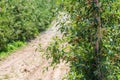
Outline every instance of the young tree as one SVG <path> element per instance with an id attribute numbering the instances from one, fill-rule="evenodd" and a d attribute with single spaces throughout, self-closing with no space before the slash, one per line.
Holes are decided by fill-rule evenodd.
<path id="1" fill-rule="evenodd" d="M 71 71 L 69 76 L 69 80 L 115 80 L 119 80 L 120 74 L 120 48 L 120 25 L 119 21 L 120 17 L 120 1 L 118 0 L 74 0 L 68 1 L 70 0 L 65 0 L 64 2 L 65 10 L 67 10 L 71 16 L 71 24 L 67 25 L 62 24 L 62 32 L 64 32 L 64 36 L 63 39 L 56 39 L 56 41 L 49 48 L 50 51 L 51 49 L 53 59 L 53 63 L 59 62 L 59 61 L 61 58 L 67 61 L 70 61 L 71 63 Z M 63 49 L 59 49 L 58 47 L 55 46 L 59 46 L 63 43 L 69 43 L 64 47 L 61 48 Z M 66 51 L 67 48 L 70 51 Z"/>

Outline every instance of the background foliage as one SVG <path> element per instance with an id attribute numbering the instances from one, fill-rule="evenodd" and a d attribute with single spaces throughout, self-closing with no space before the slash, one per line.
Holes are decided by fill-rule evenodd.
<path id="1" fill-rule="evenodd" d="M 6 50 L 8 48 L 6 48 L 9 42 L 10 43 L 11 43 L 15 41 L 24 41 L 29 40 L 33 38 L 40 32 L 47 28 L 49 23 L 50 23 L 52 18 L 54 14 L 53 14 L 55 10 L 52 9 L 54 9 L 53 4 L 54 4 L 53 1 L 49 0 L 0 0 L 0 51 Z"/>
<path id="2" fill-rule="evenodd" d="M 51 43 L 50 47 L 47 49 L 51 51 L 51 55 L 46 56 L 48 57 L 52 57 L 53 59 L 53 63 L 59 63 L 60 59 L 67 60 L 65 61 L 71 62 L 71 71 L 69 75 L 68 80 L 119 80 L 120 78 L 120 1 L 118 0 L 100 0 L 99 1 L 98 4 L 94 1 L 98 1 L 98 0 L 64 0 L 62 4 L 64 8 L 64 10 L 68 11 L 71 17 L 71 23 L 66 25 L 65 23 L 61 23 L 61 27 L 62 26 L 60 29 L 61 31 L 64 35 L 62 39 L 60 39 L 57 37 L 56 36 L 55 42 Z"/>

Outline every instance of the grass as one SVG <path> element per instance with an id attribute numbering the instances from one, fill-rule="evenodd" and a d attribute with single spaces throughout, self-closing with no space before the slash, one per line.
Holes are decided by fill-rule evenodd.
<path id="1" fill-rule="evenodd" d="M 16 42 L 9 43 L 6 48 L 5 50 L 0 52 L 0 60 L 1 60 L 7 57 L 15 51 L 21 47 L 25 46 L 27 43 L 28 42 L 18 41 L 14 41 Z"/>

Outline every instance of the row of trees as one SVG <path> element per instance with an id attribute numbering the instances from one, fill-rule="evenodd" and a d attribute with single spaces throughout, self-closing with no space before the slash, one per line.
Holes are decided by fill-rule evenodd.
<path id="1" fill-rule="evenodd" d="M 53 8 L 54 8 L 53 5 L 53 1 L 49 0 L 50 1 L 46 0 L 0 0 L 0 51 L 5 50 L 8 43 L 9 43 L 20 40 L 20 41 L 24 41 L 29 40 L 33 38 L 41 31 L 47 28 L 53 16 L 54 11 Z"/>
<path id="2" fill-rule="evenodd" d="M 120 1 L 118 0 L 64 0 L 62 4 L 62 8 L 63 6 L 65 11 L 66 10 L 71 17 L 71 22 L 69 25 L 65 25 L 63 22 L 61 30 L 64 35 L 62 39 L 57 38 L 56 37 L 55 42 L 52 43 L 48 49 L 49 50 L 51 51 L 51 55 L 48 57 L 52 57 L 53 59 L 53 63 L 59 63 L 60 61 L 60 59 L 66 60 L 66 61 L 71 63 L 71 70 L 69 75 L 68 80 L 119 80 L 120 78 Z M 67 44 L 62 46 L 62 50 L 61 48 L 61 44 Z"/>

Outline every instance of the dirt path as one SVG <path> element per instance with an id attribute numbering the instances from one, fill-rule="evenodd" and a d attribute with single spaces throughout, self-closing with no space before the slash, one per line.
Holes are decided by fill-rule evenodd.
<path id="1" fill-rule="evenodd" d="M 56 22 L 55 21 L 52 23 L 52 27 L 48 29 L 48 30 L 44 32 L 34 40 L 32 41 L 26 46 L 19 50 L 15 52 L 0 64 L 0 80 L 62 80 L 62 78 L 64 75 L 65 74 L 69 71 L 69 69 L 68 65 L 63 62 L 62 62 L 56 66 L 58 67 L 53 70 L 51 66 L 50 68 L 49 66 L 48 71 L 42 72 L 46 69 L 44 68 L 50 65 L 48 64 L 50 61 L 45 59 L 41 54 L 43 52 L 39 52 L 39 51 L 35 49 L 39 47 L 39 44 L 41 44 L 42 48 L 47 48 L 47 47 L 49 43 L 52 39 L 50 39 L 56 35 L 59 35 L 60 34 L 57 30 L 58 27 Z"/>

